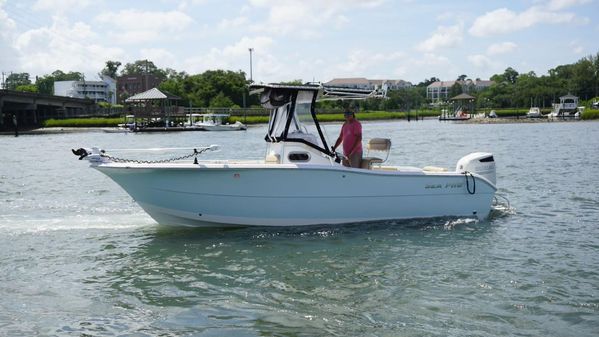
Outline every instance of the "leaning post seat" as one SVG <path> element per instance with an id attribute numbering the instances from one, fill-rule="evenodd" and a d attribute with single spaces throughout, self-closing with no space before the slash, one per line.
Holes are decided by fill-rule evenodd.
<path id="1" fill-rule="evenodd" d="M 366 169 L 371 169 L 373 164 L 381 164 L 387 161 L 389 154 L 391 146 L 391 140 L 386 138 L 373 138 L 368 141 L 367 146 L 367 151 L 366 155 L 362 160 L 361 164 L 361 168 Z M 386 152 L 385 159 L 383 159 L 376 157 L 369 157 L 371 151 Z"/>

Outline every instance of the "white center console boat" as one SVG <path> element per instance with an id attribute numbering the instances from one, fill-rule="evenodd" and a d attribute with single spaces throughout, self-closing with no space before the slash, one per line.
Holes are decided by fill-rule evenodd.
<path id="1" fill-rule="evenodd" d="M 333 153 L 315 114 L 315 101 L 332 97 L 357 98 L 370 97 L 375 94 L 359 90 L 333 89 L 317 85 L 252 85 L 252 92 L 260 95 L 262 105 L 272 110 L 266 136 L 266 153 L 263 161 L 254 162 L 239 160 L 213 161 L 137 162 L 117 159 L 97 148 L 73 151 L 91 163 L 91 167 L 105 174 L 118 184 L 152 217 L 160 224 L 205 227 L 248 226 L 298 226 L 322 224 L 337 224 L 415 218 L 444 217 L 442 216 L 486 218 L 490 212 L 495 192 L 495 162 L 492 154 L 479 152 L 467 155 L 458 161 L 454 171 L 433 167 L 424 168 L 385 166 L 376 158 L 366 158 L 361 169 L 341 166 L 340 154 Z M 389 140 L 378 140 L 370 145 L 390 144 Z M 214 148 L 209 147 L 196 151 L 195 155 Z"/>

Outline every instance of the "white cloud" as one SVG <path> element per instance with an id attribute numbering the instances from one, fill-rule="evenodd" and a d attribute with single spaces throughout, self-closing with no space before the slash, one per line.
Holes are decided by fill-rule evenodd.
<path id="1" fill-rule="evenodd" d="M 509 53 L 517 48 L 517 44 L 516 44 L 512 42 L 504 42 L 500 43 L 496 43 L 491 45 L 487 48 L 487 54 L 489 55 L 493 55 Z"/>
<path id="2" fill-rule="evenodd" d="M 97 5 L 97 0 L 96 3 L 91 0 L 38 0 L 32 5 L 32 9 L 39 11 L 47 11 L 55 13 L 65 13 L 70 11 L 74 11 L 84 9 L 88 7 L 93 4 Z"/>
<path id="3" fill-rule="evenodd" d="M 575 19 L 575 14 L 564 12 L 555 13 L 541 8 L 542 7 L 534 6 L 520 13 L 517 13 L 506 8 L 498 9 L 484 14 L 476 19 L 469 31 L 470 35 L 481 37 L 509 33 L 528 28 L 537 24 L 544 23 L 553 24 L 571 22 Z"/>
<path id="4" fill-rule="evenodd" d="M 454 47 L 460 45 L 463 39 L 463 24 L 458 24 L 453 26 L 439 26 L 433 34 L 427 39 L 421 42 L 416 48 L 417 50 L 425 52 L 432 52 L 440 48 L 449 48 Z"/>
<path id="5" fill-rule="evenodd" d="M 180 11 L 174 11 L 156 12 L 129 9 L 118 12 L 105 12 L 98 15 L 94 20 L 100 23 L 105 24 L 110 28 L 115 28 L 116 30 L 111 32 L 111 39 L 116 42 L 130 44 L 134 43 L 153 42 L 160 40 L 177 38 L 177 34 L 184 32 L 189 25 L 193 22 L 193 19 L 186 14 Z"/>
<path id="6" fill-rule="evenodd" d="M 178 10 L 183 12 L 191 10 L 194 6 L 202 6 L 207 4 L 209 0 L 184 0 L 178 2 L 177 9 Z M 173 1 L 178 1 L 176 0 L 172 0 Z M 164 3 L 165 0 L 163 0 Z M 168 0 L 168 1 L 172 1 L 170 0 Z"/>
<path id="7" fill-rule="evenodd" d="M 17 59 L 18 55 L 17 50 L 13 47 L 13 43 L 16 33 L 16 22 L 10 18 L 6 12 L 2 9 L 3 1 L 0 0 L 0 66 L 0 70 L 21 70 L 14 67 L 18 64 Z"/>
<path id="8" fill-rule="evenodd" d="M 583 47 L 578 39 L 576 39 L 570 43 L 570 48 L 573 52 L 575 54 L 580 55 L 584 53 L 585 48 Z"/>
<path id="9" fill-rule="evenodd" d="M 14 47 L 20 55 L 19 61 L 20 67 L 33 74 L 45 74 L 57 69 L 65 71 L 80 71 L 93 76 L 102 69 L 106 60 L 113 59 L 123 59 L 124 51 L 119 48 L 103 46 L 95 42 L 99 38 L 86 23 L 78 22 L 72 25 L 64 18 L 54 16 L 52 26 L 44 27 L 27 31 L 19 35 L 15 40 Z"/>
<path id="10" fill-rule="evenodd" d="M 209 69 L 213 69 L 244 70 L 249 75 L 249 48 L 253 48 L 253 74 L 260 74 L 261 78 L 267 77 L 266 74 L 272 75 L 272 72 L 282 67 L 277 59 L 272 55 L 270 51 L 273 41 L 270 37 L 262 36 L 252 38 L 244 37 L 234 44 L 226 46 L 223 48 L 213 48 L 205 52 L 198 56 L 191 57 L 184 60 L 184 69 L 190 73 L 200 73 Z"/>
<path id="11" fill-rule="evenodd" d="M 177 62 L 177 58 L 174 54 L 167 50 L 159 48 L 144 48 L 140 50 L 139 59 L 144 59 L 151 60 L 157 67 L 162 68 L 167 68 L 165 67 L 172 68 Z"/>
<path id="12" fill-rule="evenodd" d="M 0 38 L 8 38 L 11 33 L 15 30 L 16 26 L 15 21 L 10 18 L 7 13 L 1 7 L 2 3 L 0 0 Z"/>
<path id="13" fill-rule="evenodd" d="M 476 55 L 469 55 L 468 58 L 469 62 L 478 68 L 486 68 L 493 67 L 494 63 L 487 56 L 479 54 L 474 54 Z"/>
<path id="14" fill-rule="evenodd" d="M 330 25 L 335 29 L 339 29 L 347 25 L 351 21 L 343 13 L 348 12 L 356 8 L 374 8 L 379 6 L 385 1 L 381 0 L 331 0 L 327 1 L 315 0 L 306 0 L 302 1 L 288 0 L 250 0 L 250 4 L 256 8 L 268 10 L 268 19 L 263 23 L 253 25 L 252 29 L 259 32 L 267 32 L 271 34 L 293 34 L 303 38 L 312 38 L 320 36 L 322 27 Z"/>
<path id="15" fill-rule="evenodd" d="M 369 50 L 355 50 L 350 52 L 346 61 L 339 63 L 335 68 L 337 78 L 342 76 L 355 77 L 373 77 L 375 72 L 380 71 L 380 66 L 385 65 L 391 68 L 393 64 L 397 64 L 406 58 L 405 54 L 401 52 L 380 53 L 374 53 Z"/>
<path id="16" fill-rule="evenodd" d="M 573 6 L 585 4 L 591 2 L 591 0 L 550 0 L 548 4 L 547 3 L 547 8 L 554 11 L 561 10 Z"/>
<path id="17" fill-rule="evenodd" d="M 219 22 L 218 27 L 221 30 L 228 30 L 237 28 L 246 25 L 249 21 L 247 17 L 243 16 L 242 16 L 231 19 L 224 19 Z"/>
<path id="18" fill-rule="evenodd" d="M 425 53 L 421 55 L 415 55 L 400 64 L 400 68 L 396 69 L 396 71 L 406 71 L 401 75 L 408 79 L 413 79 L 414 83 L 425 78 L 436 77 L 443 79 L 451 79 L 456 78 L 458 73 L 463 73 L 463 71 L 447 57 L 433 53 Z"/>

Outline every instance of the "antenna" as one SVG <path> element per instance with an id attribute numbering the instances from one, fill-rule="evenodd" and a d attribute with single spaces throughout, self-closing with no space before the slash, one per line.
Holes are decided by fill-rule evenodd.
<path id="1" fill-rule="evenodd" d="M 333 100 L 344 99 L 356 99 L 379 98 L 386 98 L 386 91 L 378 89 L 373 90 L 359 89 L 353 89 L 342 87 L 323 86 L 322 87 L 322 93 L 321 97 L 319 101 Z"/>

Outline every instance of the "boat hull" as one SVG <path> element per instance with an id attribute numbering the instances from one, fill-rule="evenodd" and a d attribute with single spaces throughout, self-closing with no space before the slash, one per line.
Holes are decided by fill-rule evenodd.
<path id="1" fill-rule="evenodd" d="M 117 182 L 152 217 L 160 224 L 200 227 L 255 226 L 300 226 L 322 224 L 339 224 L 372 221 L 450 216 L 486 218 L 490 211 L 496 187 L 478 175 L 469 175 L 467 184 L 465 175 L 456 173 L 437 173 L 433 174 L 392 172 L 342 168 L 309 168 L 287 167 L 283 168 L 224 165 L 218 168 L 202 166 L 181 168 L 143 168 L 111 164 L 94 167 Z"/>

